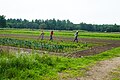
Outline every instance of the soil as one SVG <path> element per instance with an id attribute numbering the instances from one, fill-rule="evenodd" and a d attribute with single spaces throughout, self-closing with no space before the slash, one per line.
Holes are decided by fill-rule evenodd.
<path id="1" fill-rule="evenodd" d="M 120 67 L 120 57 L 116 57 L 118 58 L 114 58 L 109 60 L 102 61 L 97 63 L 97 65 L 92 67 L 86 74 L 86 76 L 84 77 L 73 79 L 68 79 L 71 80 L 111 80 L 109 77 L 109 73 L 113 70 L 117 68 L 119 65 Z"/>
<path id="2" fill-rule="evenodd" d="M 93 43 L 97 43 L 106 44 L 102 46 L 97 46 L 90 48 L 86 50 L 81 51 L 77 51 L 70 54 L 59 54 L 61 53 L 57 54 L 59 53 L 55 53 L 53 54 L 60 55 L 61 55 L 69 57 L 75 57 L 73 58 L 80 57 L 87 56 L 96 54 L 109 50 L 113 48 L 120 47 L 120 40 L 111 40 L 105 39 L 91 38 L 79 38 L 79 42 L 85 43 L 88 42 Z M 38 39 L 39 36 L 28 35 L 16 34 L 0 34 L 1 37 L 13 37 L 17 38 L 15 37 L 20 38 L 27 38 L 34 39 Z M 73 41 L 73 38 L 72 38 L 68 37 L 70 38 L 66 37 L 68 38 L 64 37 L 54 37 L 54 40 L 65 41 Z M 49 37 L 50 36 L 45 36 L 45 40 L 46 38 L 48 41 Z"/>
<path id="3" fill-rule="evenodd" d="M 80 51 L 67 55 L 70 57 L 75 57 L 73 58 L 80 57 L 87 56 L 96 54 L 109 50 L 113 48 L 119 47 L 120 45 L 120 44 L 109 44 L 107 45 L 94 47 L 87 50 Z"/>

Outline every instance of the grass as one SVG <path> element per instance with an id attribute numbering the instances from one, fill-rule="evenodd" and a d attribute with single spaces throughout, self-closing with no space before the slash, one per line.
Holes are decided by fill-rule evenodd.
<path id="1" fill-rule="evenodd" d="M 109 59 L 115 57 L 120 57 L 120 47 L 118 48 L 116 48 L 93 56 L 89 56 L 81 58 L 72 58 L 62 57 L 50 55 L 45 54 L 41 55 L 36 53 L 32 54 L 28 54 L 14 53 L 9 53 L 5 51 L 1 50 L 0 51 L 0 80 L 17 80 L 15 79 L 22 80 L 58 80 L 67 78 L 71 78 L 79 76 L 83 76 L 85 71 L 89 69 L 89 67 L 93 65 L 97 62 L 103 60 Z"/>
<path id="2" fill-rule="evenodd" d="M 109 39 L 120 40 L 120 34 L 118 33 L 108 33 L 98 32 L 94 32 L 80 31 L 79 33 L 79 37 L 82 38 L 96 38 Z M 41 30 L 40 32 L 40 30 L 36 30 L 24 29 L 0 29 L 0 34 L 17 34 L 28 35 L 32 35 L 36 36 L 40 35 Z M 54 31 L 54 36 L 71 37 L 75 37 L 74 36 L 75 31 L 56 31 L 58 30 Z M 50 34 L 50 30 L 44 30 L 45 34 L 45 36 L 49 36 Z"/>

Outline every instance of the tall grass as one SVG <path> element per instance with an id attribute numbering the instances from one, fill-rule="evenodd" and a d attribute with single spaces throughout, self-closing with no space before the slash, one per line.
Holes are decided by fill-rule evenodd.
<path id="1" fill-rule="evenodd" d="M 8 53 L 2 50 L 0 52 L 0 80 L 17 80 L 15 79 L 22 80 L 57 80 L 70 77 L 82 76 L 86 70 L 88 70 L 90 66 L 94 64 L 99 61 L 109 59 L 115 57 L 120 57 L 120 48 L 115 48 L 117 49 L 114 49 L 104 52 L 103 53 L 92 56 L 85 57 L 81 58 L 73 58 L 61 57 L 49 55 L 43 54 L 45 55 L 36 54 L 38 53 L 30 54 L 12 53 Z"/>

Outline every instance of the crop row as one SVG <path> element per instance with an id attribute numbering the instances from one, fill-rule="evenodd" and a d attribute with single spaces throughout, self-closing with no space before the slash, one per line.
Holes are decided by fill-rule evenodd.
<path id="1" fill-rule="evenodd" d="M 0 45 L 6 45 L 18 47 L 28 48 L 35 49 L 43 50 L 56 51 L 60 51 L 64 49 L 64 46 L 60 45 L 55 45 L 51 44 L 53 45 L 46 43 L 42 43 L 35 41 L 19 40 L 17 39 L 5 38 L 1 38 L 0 41 Z"/>
<path id="2" fill-rule="evenodd" d="M 79 48 L 82 48 L 90 46 L 91 45 L 85 44 L 83 44 L 79 43 L 81 44 L 75 43 L 69 43 L 61 42 L 57 43 L 59 42 L 44 41 L 37 41 L 33 40 L 35 41 L 27 40 L 14 39 L 10 38 L 0 38 L 0 45 L 11 46 L 25 48 L 35 49 L 38 50 L 42 50 L 54 52 L 63 52 L 67 50 L 68 51 L 69 50 L 73 51 L 72 50 Z"/>

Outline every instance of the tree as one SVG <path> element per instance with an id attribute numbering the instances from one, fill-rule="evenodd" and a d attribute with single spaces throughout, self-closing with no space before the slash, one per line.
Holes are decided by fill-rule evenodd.
<path id="1" fill-rule="evenodd" d="M 0 28 L 5 28 L 6 26 L 6 20 L 4 15 L 0 15 Z"/>
<path id="2" fill-rule="evenodd" d="M 47 25 L 45 23 L 41 23 L 43 24 L 40 24 L 39 28 L 42 29 L 46 29 Z"/>

